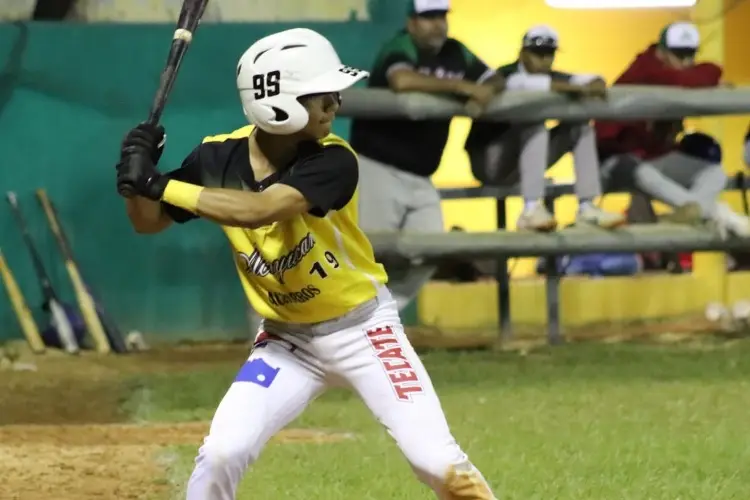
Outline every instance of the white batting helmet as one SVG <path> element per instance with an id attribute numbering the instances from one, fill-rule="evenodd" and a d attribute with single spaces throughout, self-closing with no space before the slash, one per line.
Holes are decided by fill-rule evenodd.
<path id="1" fill-rule="evenodd" d="M 240 58 L 237 69 L 237 83 L 244 112 L 249 122 L 269 133 L 281 135 L 292 134 L 304 128 L 309 120 L 308 112 L 297 98 L 307 95 L 340 91 L 369 76 L 368 72 L 349 67 L 342 64 L 333 46 L 325 37 L 310 29 L 296 28 L 270 35 L 257 41 Z"/>

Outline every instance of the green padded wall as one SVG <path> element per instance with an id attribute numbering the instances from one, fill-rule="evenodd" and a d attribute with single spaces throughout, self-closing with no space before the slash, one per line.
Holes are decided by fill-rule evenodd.
<path id="1" fill-rule="evenodd" d="M 234 272 L 226 240 L 218 228 L 200 220 L 154 236 L 138 236 L 131 230 L 114 187 L 114 168 L 120 140 L 127 129 L 145 118 L 164 61 L 173 26 L 159 25 L 89 25 L 29 23 L 0 25 L 0 189 L 16 191 L 54 283 L 67 301 L 74 298 L 58 252 L 33 193 L 36 188 L 45 187 L 58 208 L 84 276 L 124 330 L 136 329 L 170 338 L 206 338 L 245 335 L 246 321 L 244 299 Z M 185 61 L 163 120 L 169 139 L 160 167 L 164 170 L 178 165 L 182 158 L 203 136 L 227 131 L 245 124 L 234 83 L 236 61 L 246 47 L 261 36 L 293 26 L 274 24 L 206 24 L 202 26 Z M 378 46 L 396 31 L 403 21 L 402 2 L 373 2 L 373 22 L 306 24 L 329 37 L 346 63 L 369 68 Z M 5 202 L 0 209 L 0 245 L 41 325 L 47 320 L 39 310 L 40 294 L 29 259 Z M 0 302 L 0 339 L 20 337 L 20 331 L 3 292 Z M 339 120 L 335 132 L 348 136 L 348 122 Z"/>

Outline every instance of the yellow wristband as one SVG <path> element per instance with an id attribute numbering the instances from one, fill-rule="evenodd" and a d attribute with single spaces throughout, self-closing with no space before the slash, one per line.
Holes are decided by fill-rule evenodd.
<path id="1" fill-rule="evenodd" d="M 162 196 L 162 201 L 183 209 L 187 210 L 193 213 L 197 213 L 199 199 L 200 195 L 204 188 L 193 184 L 174 180 L 169 180 Z"/>

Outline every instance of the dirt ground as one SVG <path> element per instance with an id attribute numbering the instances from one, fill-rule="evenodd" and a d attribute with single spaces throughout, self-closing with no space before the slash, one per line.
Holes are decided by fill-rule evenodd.
<path id="1" fill-rule="evenodd" d="M 137 425 L 124 423 L 119 407 L 125 395 L 121 380 L 124 375 L 137 373 L 192 370 L 220 363 L 242 363 L 248 347 L 241 345 L 215 346 L 207 345 L 154 350 L 130 356 L 101 356 L 85 354 L 76 359 L 54 352 L 35 357 L 21 352 L 19 362 L 30 362 L 36 366 L 36 371 L 15 371 L 7 369 L 0 371 L 0 498 L 4 500 L 42 500 L 133 499 L 144 500 L 168 497 L 169 484 L 164 480 L 164 467 L 158 460 L 163 446 L 183 444 L 198 445 L 208 429 L 208 422 Z M 315 431 L 289 429 L 276 438 L 284 442 L 319 442 L 349 438 Z"/>
<path id="2" fill-rule="evenodd" d="M 175 372 L 203 369 L 220 364 L 240 364 L 249 351 L 245 344 L 188 345 L 154 349 L 131 356 L 103 356 L 87 353 L 75 358 L 56 352 L 35 356 L 25 351 L 25 345 L 18 343 L 4 349 L 19 354 L 18 361 L 34 364 L 36 371 L 16 371 L 0 368 L 0 500 L 37 500 L 136 499 L 143 500 L 167 498 L 170 486 L 164 478 L 164 464 L 159 461 L 164 446 L 183 444 L 198 445 L 208 428 L 208 422 L 137 425 L 126 423 L 120 409 L 127 389 L 122 382 L 124 376 L 152 372 Z M 647 337 L 664 342 L 682 342 L 696 337 L 696 318 L 653 325 L 633 325 L 627 328 L 606 326 L 579 332 L 567 331 L 566 336 L 570 340 L 593 339 L 608 342 L 618 342 Z M 465 335 L 455 336 L 435 328 L 424 328 L 409 333 L 416 347 L 464 347 L 493 345 L 497 332 L 485 332 L 472 340 Z M 351 436 L 300 430 L 286 430 L 277 440 L 315 442 L 346 439 Z M 502 344 L 501 348 L 522 352 L 545 344 L 544 334 L 537 331 L 533 337 L 525 338 L 521 329 L 516 329 L 516 340 Z"/>

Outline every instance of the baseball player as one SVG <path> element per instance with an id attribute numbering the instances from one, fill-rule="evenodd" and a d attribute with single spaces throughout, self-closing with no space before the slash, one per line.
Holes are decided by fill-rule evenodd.
<path id="1" fill-rule="evenodd" d="M 360 153 L 362 188 L 360 196 L 361 224 L 366 231 L 387 231 L 442 232 L 444 228 L 439 194 L 430 179 L 438 168 L 449 136 L 450 119 L 440 120 L 377 119 L 357 118 L 352 120 L 351 137 L 352 146 Z M 483 109 L 502 88 L 502 82 L 488 66 L 461 42 L 447 36 L 449 0 L 411 0 L 405 29 L 385 43 L 378 53 L 367 86 L 371 88 L 386 88 L 396 92 L 418 92 L 453 96 L 463 100 L 475 110 Z M 434 273 L 435 268 L 428 265 L 401 266 L 389 260 L 386 264 L 391 279 L 388 285 L 401 308 L 407 305 Z"/>
<path id="2" fill-rule="evenodd" d="M 564 122 L 549 130 L 544 123 L 519 124 L 488 122 L 474 122 L 465 145 L 475 177 L 486 184 L 512 185 L 520 181 L 521 194 L 526 203 L 517 223 L 518 230 L 550 231 L 556 228 L 557 223 L 541 201 L 544 195 L 545 183 L 544 176 L 546 169 L 556 164 L 565 153 L 572 151 L 576 176 L 575 189 L 580 202 L 576 222 L 592 224 L 606 228 L 613 228 L 625 223 L 624 215 L 603 211 L 594 204 L 594 199 L 602 193 L 593 126 L 585 122 Z M 517 60 L 498 69 L 498 73 L 504 77 L 507 91 L 520 90 L 555 91 L 579 97 L 598 98 L 606 96 L 606 84 L 600 77 L 593 75 L 564 73 L 551 69 L 558 46 L 558 36 L 555 30 L 545 25 L 539 25 L 528 30 L 523 37 L 521 50 Z"/>
<path id="3" fill-rule="evenodd" d="M 395 303 L 386 287 L 387 275 L 375 261 L 371 245 L 358 226 L 358 162 L 354 151 L 346 141 L 330 133 L 342 90 L 367 77 L 369 73 L 343 65 L 331 43 L 321 35 L 308 29 L 293 29 L 267 36 L 253 44 L 240 58 L 237 68 L 237 83 L 244 113 L 251 124 L 227 134 L 206 137 L 187 157 L 180 168 L 164 175 L 156 170 L 165 131 L 141 124 L 125 135 L 118 170 L 118 183 L 135 184 L 138 195 L 125 201 L 129 218 L 137 231 L 151 234 L 202 216 L 222 226 L 233 252 L 239 277 L 251 305 L 264 318 L 251 353 L 218 406 L 187 487 L 187 500 L 233 500 L 240 480 L 271 437 L 297 417 L 313 399 L 335 383 L 354 389 L 393 437 L 418 476 L 441 499 L 495 499 L 488 485 L 453 438 L 428 374 L 405 335 Z"/>

